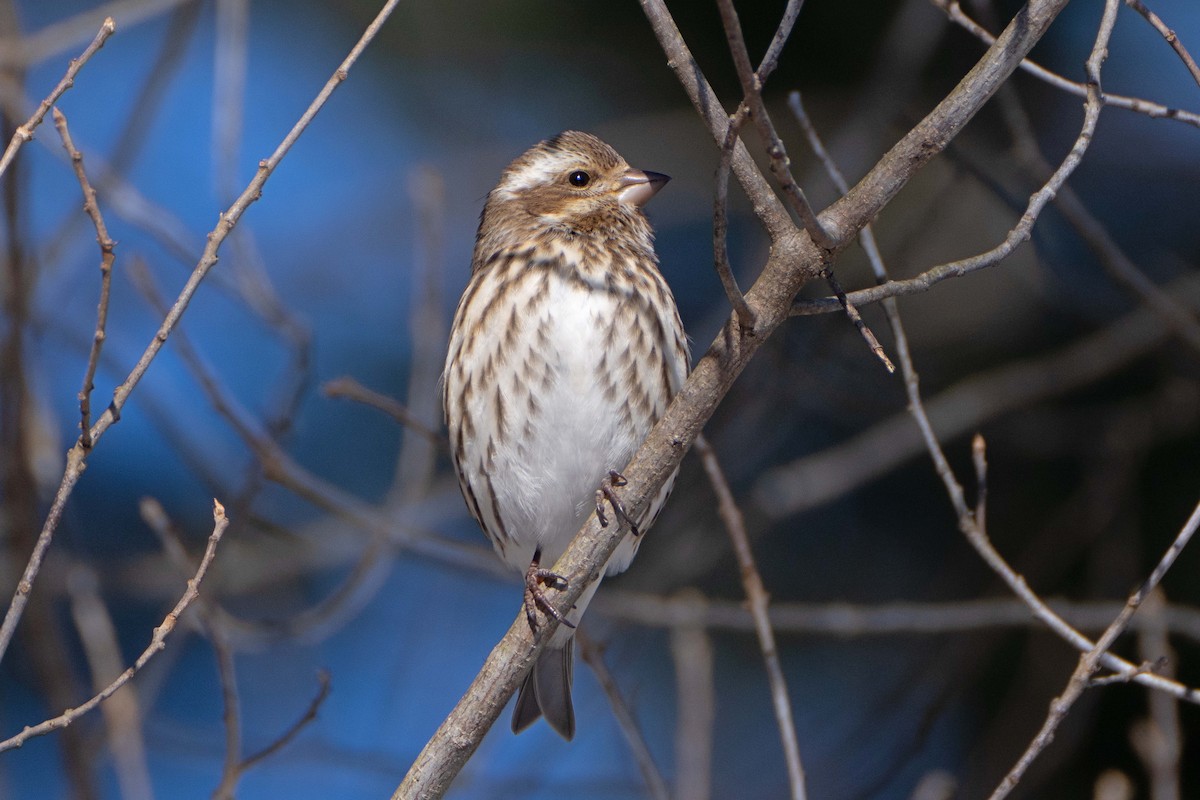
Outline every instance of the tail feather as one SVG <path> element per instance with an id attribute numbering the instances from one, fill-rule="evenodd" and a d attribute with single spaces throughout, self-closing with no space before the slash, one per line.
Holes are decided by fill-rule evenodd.
<path id="1" fill-rule="evenodd" d="M 555 731 L 569 742 L 573 738 L 575 731 L 575 718 L 571 695 L 573 678 L 574 640 L 572 635 L 562 647 L 547 647 L 541 654 L 520 689 L 514 709 L 512 727 L 513 733 L 519 733 L 542 716 Z"/>

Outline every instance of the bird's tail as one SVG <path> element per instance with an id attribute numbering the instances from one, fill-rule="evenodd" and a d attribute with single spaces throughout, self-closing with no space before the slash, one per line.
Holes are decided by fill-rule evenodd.
<path id="1" fill-rule="evenodd" d="M 512 729 L 514 733 L 519 733 L 543 715 L 553 730 L 570 742 L 575 732 L 575 718 L 571 695 L 573 676 L 574 648 L 574 637 L 570 636 L 561 648 L 556 641 L 542 651 L 537 661 L 522 685 L 517 698 L 512 719 Z"/>

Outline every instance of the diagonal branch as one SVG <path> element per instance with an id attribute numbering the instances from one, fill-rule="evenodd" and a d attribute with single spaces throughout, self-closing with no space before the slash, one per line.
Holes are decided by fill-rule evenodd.
<path id="1" fill-rule="evenodd" d="M 73 86 L 75 77 L 85 64 L 105 43 L 115 31 L 115 24 L 112 18 L 108 16 L 104 21 L 94 39 L 77 59 L 72 59 L 64 76 L 47 97 L 40 103 L 38 108 L 24 124 L 18 127 L 0 159 L 0 177 L 4 174 L 19 149 L 27 142 L 32 139 L 34 130 L 41 124 L 45 115 L 64 93 Z"/>
<path id="2" fill-rule="evenodd" d="M 145 665 L 152 657 L 165 648 L 166 639 L 175 628 L 181 615 L 198 596 L 199 588 L 216 553 L 216 549 L 229 524 L 223 506 L 214 499 L 213 517 L 215 526 L 209 537 L 206 550 L 195 573 L 187 582 L 187 588 L 176 604 L 153 633 L 151 641 L 135 662 L 107 686 L 81 705 L 64 711 L 61 715 L 33 726 L 28 726 L 19 733 L 0 743 L 0 752 L 20 747 L 31 738 L 64 728 L 95 708 L 127 684 Z"/>
<path id="3" fill-rule="evenodd" d="M 91 394 L 94 388 L 94 379 L 105 338 L 111 285 L 112 268 L 115 258 L 115 241 L 111 239 L 99 208 L 96 191 L 92 186 L 84 169 L 82 153 L 77 149 L 69 132 L 66 116 L 57 108 L 53 108 L 53 116 L 65 149 L 70 158 L 85 200 L 84 210 L 91 219 L 95 228 L 101 253 L 101 286 L 97 314 L 97 321 L 83 381 L 78 397 L 81 414 L 81 443 L 84 448 L 91 448 L 93 441 L 91 435 Z"/>

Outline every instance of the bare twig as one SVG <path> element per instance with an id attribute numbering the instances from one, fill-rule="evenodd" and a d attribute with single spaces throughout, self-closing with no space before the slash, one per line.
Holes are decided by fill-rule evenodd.
<path id="1" fill-rule="evenodd" d="M 818 247 L 830 250 L 834 245 L 834 241 L 825 230 L 804 193 L 791 174 L 790 165 L 785 146 L 776 131 L 761 96 L 762 82 L 752 67 L 738 17 L 731 0 L 717 0 L 726 36 L 726 40 L 744 93 L 744 100 L 756 125 L 769 157 L 771 170 L 783 191 L 785 197 Z"/>
<path id="2" fill-rule="evenodd" d="M 823 226 L 791 173 L 789 157 L 768 113 L 761 95 L 763 81 L 759 74 L 752 71 L 739 20 L 731 0 L 719 0 L 718 5 L 726 32 L 726 36 L 745 95 L 743 105 L 730 117 L 729 128 L 721 148 L 721 163 L 718 170 L 714 218 L 714 242 L 719 232 L 724 239 L 724 226 L 718 226 L 717 220 L 723 217 L 726 204 L 724 193 L 727 182 L 727 164 L 732 155 L 732 147 L 744 118 L 743 108 L 748 109 L 758 128 L 760 136 L 770 158 L 771 169 L 790 204 L 816 245 L 823 250 L 832 250 L 835 243 Z M 830 285 L 848 317 L 890 373 L 895 369 L 882 347 L 855 307 L 847 298 L 826 259 L 819 273 Z M 729 269 L 726 249 L 723 241 L 716 246 L 718 273 L 742 324 L 753 329 L 755 317 L 743 298 Z M 789 22 L 786 13 L 781 32 Z"/>
<path id="3" fill-rule="evenodd" d="M 228 769 L 224 772 L 221 782 L 211 796 L 216 800 L 233 800 L 237 783 L 245 772 L 280 751 L 293 741 L 305 727 L 315 721 L 320 708 L 328 696 L 331 689 L 330 675 L 324 669 L 317 673 L 318 689 L 304 713 L 278 737 L 265 747 L 237 762 L 232 769 Z"/>
<path id="4" fill-rule="evenodd" d="M 443 450 L 447 447 L 445 437 L 414 416 L 406 407 L 391 397 L 369 389 L 348 375 L 325 382 L 320 388 L 327 397 L 343 398 L 364 404 L 391 416 L 397 423 L 411 430 Z"/>
<path id="5" fill-rule="evenodd" d="M 1092 214 L 1076 191 L 1069 185 L 1063 185 L 1054 196 L 1055 205 L 1099 260 L 1101 265 L 1115 281 L 1130 291 L 1167 321 L 1180 337 L 1195 349 L 1200 350 L 1200 325 L 1194 313 L 1176 299 L 1173 294 L 1156 285 L 1121 248 L 1100 221 Z M 1045 181 L 1053 172 L 1053 168 L 1043 157 L 1030 119 L 1013 87 L 1005 86 L 997 97 L 1000 110 L 1012 137 L 1018 161 L 1036 181 Z"/>
<path id="6" fill-rule="evenodd" d="M 1055 171 L 1038 191 L 1031 195 L 1025 212 L 999 245 L 981 254 L 934 267 L 913 278 L 899 281 L 888 281 L 871 288 L 849 293 L 847 297 L 851 302 L 862 304 L 900 296 L 924 292 L 937 283 L 950 278 L 960 277 L 1001 263 L 1020 245 L 1029 240 L 1034 225 L 1043 210 L 1078 166 L 1091 143 L 1102 106 L 1099 86 L 1090 84 L 1091 93 L 1084 107 L 1085 118 L 1080 132 L 1071 149 Z M 792 305 L 792 314 L 799 315 L 828 312 L 834 308 L 835 298 L 824 298 L 817 300 L 799 301 Z"/>
<path id="7" fill-rule="evenodd" d="M 101 252 L 101 286 L 97 314 L 97 321 L 83 381 L 78 397 L 81 413 L 81 444 L 86 449 L 92 447 L 91 426 L 91 394 L 94 388 L 94 379 L 106 333 L 106 328 L 110 294 L 112 266 L 115 258 L 115 243 L 110 237 L 98 205 L 96 193 L 89 181 L 83 166 L 83 156 L 75 146 L 68 129 L 66 116 L 56 107 L 53 111 L 55 123 L 71 161 L 85 200 L 83 208 L 92 220 Z"/>
<path id="8" fill-rule="evenodd" d="M 209 235 L 202 256 L 154 337 L 126 379 L 115 389 L 112 403 L 90 430 L 93 445 L 118 418 L 126 402 L 182 317 L 202 281 L 216 264 L 220 247 L 250 205 L 260 198 L 263 187 L 280 162 L 348 74 L 350 69 L 393 11 L 399 0 L 388 0 L 348 55 L 270 157 L 259 162 L 257 173 L 242 193 L 221 215 L 218 224 Z M 28 597 L 65 505 L 85 467 L 89 448 L 82 447 L 82 439 L 68 452 L 66 469 L 44 524 L 0 628 L 0 660 L 2 660 L 26 605 Z"/>
<path id="9" fill-rule="evenodd" d="M 720 157 L 714 185 L 714 219 L 713 230 L 715 266 L 723 287 L 730 302 L 743 326 L 753 331 L 756 319 L 734 277 L 729 261 L 727 239 L 728 180 L 732 164 L 734 149 L 739 140 L 740 130 L 750 112 L 749 100 L 743 100 L 729 119 L 728 128 L 720 148 Z M 789 0 L 775 34 L 762 61 L 754 74 L 753 83 L 760 93 L 767 79 L 777 66 L 779 57 L 788 39 L 803 4 L 803 0 Z"/>
<path id="10" fill-rule="evenodd" d="M 655 762 L 635 717 L 603 660 L 603 648 L 580 630 L 576 635 L 581 658 L 591 668 L 605 695 L 620 729 L 642 774 L 649 796 L 657 800 L 670 800 L 671 795 L 666 782 Z"/>
<path id="11" fill-rule="evenodd" d="M 1200 85 L 1200 67 L 1177 36 L 1176 32 L 1168 26 L 1140 0 L 1125 0 L 1125 4 L 1144 17 L 1148 23 L 1158 31 L 1177 54 L 1195 81 Z"/>
<path id="12" fill-rule="evenodd" d="M 990 796 L 990 800 L 1003 800 L 1017 784 L 1031 763 L 1053 739 L 1055 731 L 1074 703 L 1088 686 L 1091 679 L 1100 666 L 1107 651 L 1126 628 L 1130 619 L 1148 595 L 1160 582 L 1200 525 L 1200 504 L 1196 505 L 1192 513 L 1145 583 L 1131 594 L 1122 610 L 1092 647 L 1082 655 L 1063 693 L 1052 702 L 1045 722 L 1026 750 Z"/>
<path id="13" fill-rule="evenodd" d="M 788 771 L 790 792 L 793 800 L 803 800 L 806 796 L 804 774 L 785 676 L 782 669 L 768 612 L 769 596 L 763 584 L 755 562 L 741 512 L 737 505 L 714 450 L 703 436 L 699 436 L 693 444 L 717 498 L 719 514 L 730 538 L 737 558 L 741 580 L 755 622 L 755 626 L 771 690 L 773 708 L 782 743 Z"/>
<path id="14" fill-rule="evenodd" d="M 747 303 L 733 273 L 729 260 L 727 232 L 728 228 L 728 183 L 735 143 L 739 141 L 738 134 L 747 114 L 747 106 L 743 105 L 729 119 L 728 131 L 720 149 L 720 157 L 714 181 L 713 239 L 715 267 L 727 297 L 743 327 L 753 331 L 756 319 L 753 311 Z"/>
<path id="15" fill-rule="evenodd" d="M 93 40 L 77 59 L 72 59 L 64 76 L 47 97 L 40 103 L 38 108 L 24 124 L 18 127 L 0 159 L 0 175 L 4 174 L 19 149 L 33 137 L 33 132 L 41 123 L 45 115 L 64 93 L 73 86 L 75 78 L 81 69 L 104 44 L 115 31 L 115 24 L 112 17 L 107 17 Z"/>
<path id="16" fill-rule="evenodd" d="M 236 664 L 231 644 L 222 620 L 218 603 L 202 596 L 197 603 L 197 614 L 204 632 L 214 649 L 222 698 L 222 720 L 225 730 L 225 749 L 222 774 L 222 787 L 231 775 L 235 785 L 238 765 L 241 758 L 241 705 L 237 687 Z M 178 573 L 186 576 L 193 568 L 181 536 L 160 503 L 155 498 L 145 497 L 139 502 L 139 516 L 156 535 L 168 560 Z"/>
<path id="17" fill-rule="evenodd" d="M 1100 100 L 1106 106 L 1133 111 L 1154 118 L 1167 118 L 1187 123 L 1195 127 L 1200 127 L 1200 113 L 1173 108 L 1139 98 L 1109 93 L 1105 93 Z M 963 12 L 957 0 L 929 0 L 936 6 L 944 11 L 951 20 L 990 46 L 995 42 L 995 37 Z M 1087 97 L 1087 85 L 1067 79 L 1042 67 L 1034 62 L 1023 59 L 1020 68 L 1048 84 L 1068 93 L 1081 97 Z"/>
<path id="18" fill-rule="evenodd" d="M 208 539 L 206 550 L 194 575 L 188 581 L 186 590 L 174 607 L 154 630 L 151 642 L 139 656 L 136 661 L 107 686 L 84 703 L 74 708 L 68 709 L 58 716 L 33 726 L 28 726 L 21 732 L 0 743 L 0 752 L 19 747 L 31 738 L 43 735 L 65 727 L 92 710 L 128 683 L 134 676 L 156 654 L 165 648 L 166 639 L 175 628 L 181 615 L 198 596 L 199 588 L 216 553 L 216 549 L 229 523 L 222 505 L 214 499 L 214 528 Z"/>
<path id="19" fill-rule="evenodd" d="M 260 750 L 246 757 L 243 761 L 241 766 L 243 771 L 252 767 L 284 748 L 294 740 L 304 728 L 313 722 L 316 718 L 321 706 L 327 698 L 332 688 L 330 675 L 327 671 L 321 670 L 317 672 L 318 689 L 305 712 L 274 741 Z"/>

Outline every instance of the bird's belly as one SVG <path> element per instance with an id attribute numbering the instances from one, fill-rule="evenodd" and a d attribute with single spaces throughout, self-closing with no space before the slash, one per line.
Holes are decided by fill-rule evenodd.
<path id="1" fill-rule="evenodd" d="M 612 352 L 621 338 L 612 336 L 612 322 L 618 314 L 618 297 L 558 281 L 541 313 L 523 330 L 518 347 L 521 364 L 541 365 L 528 370 L 524 385 L 515 385 L 509 393 L 514 411 L 520 421 L 514 427 L 514 437 L 496 448 L 495 492 L 511 536 L 527 544 L 515 556 L 518 565 L 527 563 L 535 545 L 541 548 L 544 563 L 552 563 L 563 551 L 595 505 L 595 491 L 610 470 L 621 470 L 654 424 L 652 418 L 630 412 L 628 395 L 613 367 L 619 354 Z"/>
<path id="2" fill-rule="evenodd" d="M 477 333 L 462 345 L 463 371 L 448 370 L 448 396 L 463 398 L 469 433 L 461 436 L 460 473 L 481 521 L 505 561 L 523 570 L 538 547 L 545 565 L 558 558 L 595 505 L 595 492 L 610 470 L 622 470 L 666 405 L 666 397 L 650 403 L 647 379 L 637 373 L 646 364 L 629 349 L 631 337 L 646 342 L 655 323 L 641 318 L 634 300 L 551 272 L 540 279 L 523 282 L 505 309 L 482 312 L 479 326 L 466 321 Z M 637 543 L 622 547 L 612 564 L 621 569 L 632 557 Z M 650 372 L 662 373 L 661 364 Z"/>

